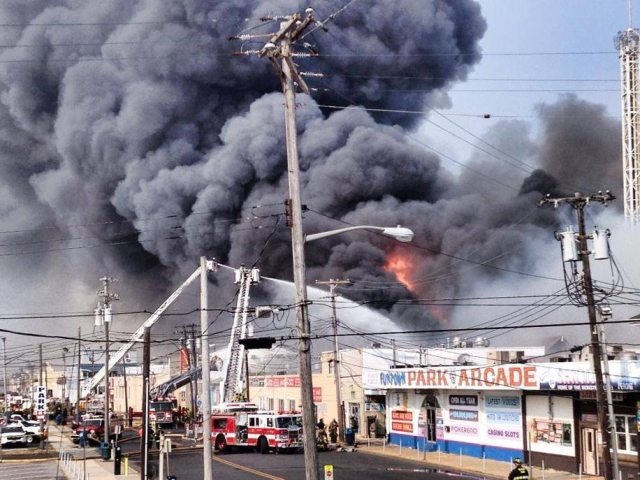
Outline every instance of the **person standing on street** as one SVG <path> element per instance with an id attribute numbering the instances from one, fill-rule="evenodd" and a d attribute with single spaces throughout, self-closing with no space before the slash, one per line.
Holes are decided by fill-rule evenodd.
<path id="1" fill-rule="evenodd" d="M 507 480 L 529 480 L 530 478 L 528 470 L 522 465 L 520 458 L 514 458 L 513 461 L 515 467 L 510 473 Z"/>

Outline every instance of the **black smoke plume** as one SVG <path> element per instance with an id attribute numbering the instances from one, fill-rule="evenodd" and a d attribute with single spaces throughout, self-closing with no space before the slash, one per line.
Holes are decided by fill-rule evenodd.
<path id="1" fill-rule="evenodd" d="M 0 163 L 3 201 L 0 215 L 5 233 L 7 269 L 56 281 L 66 277 L 74 306 L 93 302 L 97 278 L 107 272 L 121 276 L 133 306 L 142 298 L 158 300 L 158 283 L 168 290 L 194 269 L 201 254 L 235 266 L 256 262 L 265 275 L 290 279 L 289 233 L 282 216 L 287 189 L 282 97 L 276 76 L 267 60 L 230 53 L 260 48 L 267 37 L 231 43 L 227 38 L 240 33 L 270 33 L 278 30 L 278 21 L 256 27 L 263 16 L 295 13 L 306 7 L 297 1 L 113 0 L 108 1 L 4 1 L 0 9 L 2 44 L 9 45 L 0 56 Z M 395 316 L 402 327 L 437 325 L 446 312 L 400 305 L 397 299 L 454 294 L 459 290 L 459 258 L 495 258 L 494 265 L 525 268 L 533 260 L 524 255 L 502 257 L 501 253 L 526 242 L 531 229 L 552 223 L 548 214 L 538 214 L 519 224 L 522 208 L 535 203 L 543 188 L 559 187 L 577 162 L 591 167 L 574 180 L 584 184 L 600 178 L 598 167 L 611 164 L 615 141 L 601 144 L 595 139 L 617 128 L 594 107 L 570 98 L 556 105 L 540 107 L 544 145 L 531 156 L 545 172 L 527 178 L 508 176 L 514 192 L 495 194 L 480 180 L 449 173 L 438 156 L 409 138 L 422 117 L 401 112 L 420 110 L 466 76 L 481 56 L 477 43 L 487 29 L 477 1 L 418 0 L 341 2 L 324 0 L 312 5 L 328 31 L 318 27 L 296 48 L 318 50 L 321 57 L 300 60 L 300 70 L 323 72 L 323 80 L 308 79 L 314 95 L 298 97 L 297 118 L 306 232 L 323 231 L 348 224 L 403 225 L 413 228 L 420 248 L 404 247 L 371 234 L 361 233 L 315 242 L 307 250 L 309 280 L 341 276 L 355 280 L 351 295 Z M 376 291 L 369 287 L 398 281 L 397 273 L 387 264 L 392 254 L 410 259 L 410 283 Z M 507 167 L 484 157 L 470 162 L 492 166 L 498 179 Z M 578 160 L 569 150 L 565 136 L 574 136 L 582 147 Z M 17 312 L 29 309 L 18 298 L 12 306 Z M 326 104 L 356 106 L 339 111 L 326 108 Z M 571 125 L 561 119 L 563 110 L 573 115 Z M 587 133 L 593 140 L 592 149 L 581 140 Z M 575 112 L 589 110 L 589 123 Z M 388 111 L 371 113 L 357 106 Z M 607 176 L 619 173 L 606 166 Z"/>

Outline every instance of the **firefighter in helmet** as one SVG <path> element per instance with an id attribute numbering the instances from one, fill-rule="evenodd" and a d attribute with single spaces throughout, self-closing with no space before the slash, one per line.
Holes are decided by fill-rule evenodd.
<path id="1" fill-rule="evenodd" d="M 513 461 L 515 467 L 510 473 L 507 480 L 529 480 L 530 478 L 528 470 L 523 466 L 520 458 L 514 458 Z"/>

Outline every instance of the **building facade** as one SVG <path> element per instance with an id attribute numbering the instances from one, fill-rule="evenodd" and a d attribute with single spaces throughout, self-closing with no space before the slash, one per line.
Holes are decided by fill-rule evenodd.
<path id="1" fill-rule="evenodd" d="M 595 399 L 595 378 L 590 361 L 511 364 L 428 366 L 424 367 L 368 368 L 363 369 L 363 384 L 366 389 L 386 389 L 388 442 L 410 447 L 505 461 L 517 456 L 524 458 L 531 465 L 595 475 L 602 474 L 602 435 L 597 420 L 597 405 Z M 609 364 L 615 426 L 616 450 L 622 475 L 636 475 L 638 467 L 638 422 L 640 399 L 640 362 L 633 360 L 612 360 Z"/>

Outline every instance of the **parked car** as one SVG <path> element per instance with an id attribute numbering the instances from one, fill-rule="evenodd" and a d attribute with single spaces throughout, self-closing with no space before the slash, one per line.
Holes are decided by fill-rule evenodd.
<path id="1" fill-rule="evenodd" d="M 11 414 L 9 418 L 9 419 L 11 422 L 16 421 L 28 421 L 26 418 L 19 414 Z"/>
<path id="2" fill-rule="evenodd" d="M 30 445 L 36 442 L 39 442 L 41 438 L 46 439 L 48 436 L 48 427 L 45 425 L 41 426 L 39 422 L 28 421 L 24 420 L 25 421 L 14 421 L 8 425 L 10 426 L 17 425 L 21 425 L 24 429 L 27 435 L 26 443 Z"/>
<path id="3" fill-rule="evenodd" d="M 0 443 L 3 447 L 8 446 L 23 445 L 28 443 L 28 435 L 24 428 L 21 424 L 10 424 L 2 427 L 2 432 L 0 436 Z"/>

